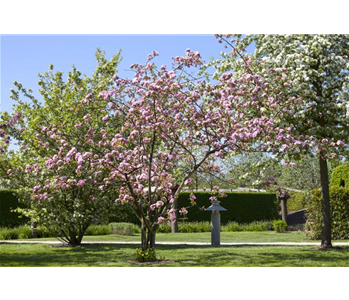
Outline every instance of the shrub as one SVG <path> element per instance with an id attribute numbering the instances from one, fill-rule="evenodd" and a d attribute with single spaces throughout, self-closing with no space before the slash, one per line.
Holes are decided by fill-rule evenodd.
<path id="1" fill-rule="evenodd" d="M 223 232 L 225 231 L 230 232 L 249 231 L 253 232 L 260 231 L 267 231 L 269 230 L 271 226 L 270 222 L 266 221 L 256 221 L 250 223 L 240 224 L 236 222 L 230 222 L 225 225 L 221 227 Z"/>
<path id="2" fill-rule="evenodd" d="M 275 220 L 273 223 L 273 229 L 278 232 L 280 233 L 285 232 L 287 227 L 287 223 L 285 221 L 279 220 Z"/>
<path id="3" fill-rule="evenodd" d="M 48 228 L 44 226 L 40 225 L 36 227 L 37 231 L 37 236 L 38 238 L 55 237 L 57 236 L 56 229 L 55 229 L 52 227 Z"/>
<path id="4" fill-rule="evenodd" d="M 28 239 L 32 237 L 32 235 L 31 228 L 28 226 L 21 226 L 19 227 L 18 228 L 18 238 L 21 239 Z"/>
<path id="5" fill-rule="evenodd" d="M 332 239 L 349 239 L 349 188 L 338 187 L 336 186 L 330 186 L 330 205 L 331 209 L 332 229 Z M 310 196 L 306 204 L 307 214 L 307 218 L 306 229 L 309 231 L 308 234 L 309 237 L 315 239 L 320 239 L 322 235 L 322 227 L 321 196 L 321 191 L 318 189 L 312 191 Z"/>
<path id="6" fill-rule="evenodd" d="M 141 233 L 141 229 L 139 225 L 135 224 L 132 224 L 131 222 L 132 228 L 132 234 L 134 234 Z"/>
<path id="7" fill-rule="evenodd" d="M 85 235 L 108 235 L 112 233 L 111 227 L 108 225 L 90 225 L 87 229 L 85 233 Z"/>
<path id="8" fill-rule="evenodd" d="M 231 221 L 235 221 L 239 223 L 249 223 L 254 221 L 271 220 L 278 218 L 279 205 L 276 199 L 275 193 L 241 192 L 227 192 L 227 197 L 221 198 L 221 205 L 228 210 L 221 213 L 221 221 L 223 225 Z M 208 208 L 211 204 L 210 197 L 210 193 L 206 192 L 193 192 L 196 197 L 197 206 L 191 207 L 187 216 L 188 221 L 210 221 L 211 216 L 209 212 L 204 211 L 201 207 Z M 182 192 L 178 199 L 178 207 L 186 207 L 190 206 L 189 196 L 191 192 Z"/>
<path id="9" fill-rule="evenodd" d="M 111 229 L 111 234 L 124 235 L 132 235 L 135 233 L 140 233 L 140 227 L 131 223 L 118 223 L 114 222 L 109 224 L 109 228 Z"/>
<path id="10" fill-rule="evenodd" d="M 267 221 L 257 221 L 245 224 L 240 224 L 233 221 L 221 226 L 221 231 L 224 232 L 252 231 L 268 231 L 271 227 L 271 223 Z M 207 232 L 211 232 L 211 227 L 210 222 L 178 222 L 179 232 L 184 233 Z M 166 233 L 171 233 L 171 227 L 165 224 L 161 224 L 157 232 Z"/>
<path id="11" fill-rule="evenodd" d="M 262 221 L 257 221 L 247 224 L 241 224 L 240 227 L 241 227 L 241 231 L 250 231 L 254 232 L 263 231 L 268 231 L 270 227 L 270 222 Z"/>
<path id="12" fill-rule="evenodd" d="M 241 227 L 239 223 L 235 222 L 231 221 L 233 222 L 228 222 L 227 224 L 222 226 L 221 229 L 223 231 L 232 232 L 236 232 L 241 231 Z"/>
<path id="13" fill-rule="evenodd" d="M 289 192 L 289 193 L 291 197 L 287 202 L 287 210 L 290 211 L 295 211 L 300 210 L 305 208 L 306 201 L 307 197 L 308 197 L 306 192 Z"/>
<path id="14" fill-rule="evenodd" d="M 18 207 L 24 207 L 23 204 L 18 203 L 18 198 L 16 196 L 15 192 L 10 190 L 0 190 L 0 226 L 7 227 L 14 227 L 27 223 L 29 219 L 20 215 L 20 214 L 12 211 Z"/>
<path id="15" fill-rule="evenodd" d="M 170 233 L 171 231 L 171 226 L 170 226 L 166 224 L 162 223 L 162 225 L 161 223 L 157 231 L 157 232 L 162 233 Z"/>
<path id="16" fill-rule="evenodd" d="M 210 232 L 211 230 L 211 226 L 209 222 L 183 222 L 178 224 L 179 226 L 179 232 L 184 233 L 207 232 Z"/>
<path id="17" fill-rule="evenodd" d="M 336 167 L 333 171 L 331 177 L 330 185 L 333 186 L 344 187 L 349 188 L 349 165 L 343 165 Z"/>
<path id="18" fill-rule="evenodd" d="M 19 232 L 18 228 L 1 228 L 0 231 L 0 240 L 7 240 L 18 239 L 19 233 Z"/>
<path id="19" fill-rule="evenodd" d="M 141 262 L 148 262 L 155 261 L 156 259 L 155 251 L 152 249 L 148 249 L 144 251 L 141 249 L 137 249 L 135 255 L 135 257 L 136 261 Z"/>

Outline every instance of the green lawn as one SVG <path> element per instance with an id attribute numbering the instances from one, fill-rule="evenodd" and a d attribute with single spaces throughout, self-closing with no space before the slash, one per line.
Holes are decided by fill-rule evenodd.
<path id="1" fill-rule="evenodd" d="M 349 266 L 349 247 L 345 246 L 340 249 L 329 251 L 322 251 L 310 246 L 223 246 L 219 247 L 178 245 L 157 245 L 157 257 L 164 261 L 156 264 L 140 264 L 142 266 L 273 266 Z M 134 266 L 141 266 L 133 262 L 135 250 L 140 246 L 136 245 L 85 245 L 75 248 L 54 246 L 43 244 L 5 244 L 0 244 L 0 266 Z M 274 232 L 222 232 L 221 237 L 221 242 L 298 242 L 307 241 L 303 232 L 290 232 L 282 234 Z M 157 234 L 157 241 L 206 242 L 210 242 L 210 233 L 180 233 L 176 234 Z M 86 236 L 83 241 L 139 241 L 141 236 L 122 236 L 111 235 L 107 236 Z M 56 240 L 54 239 L 39 239 L 43 240 Z"/>
<path id="2" fill-rule="evenodd" d="M 349 266 L 349 247 L 343 247 L 339 250 L 325 251 L 315 250 L 308 246 L 237 246 L 227 247 L 158 245 L 157 250 L 157 257 L 166 261 L 160 264 L 137 264 L 132 261 L 135 250 L 139 246 L 135 245 L 86 245 L 74 248 L 68 247 L 53 247 L 49 245 L 39 244 L 0 244 L 0 266 L 48 266 L 52 267 L 57 266 L 112 266 L 116 267 L 127 266 L 207 266 L 294 266 L 333 266 Z"/>
<path id="3" fill-rule="evenodd" d="M 266 242 L 317 242 L 313 240 L 307 240 L 304 232 L 295 232 L 279 233 L 272 231 L 266 231 L 264 232 L 221 232 L 221 243 Z M 210 243 L 211 239 L 211 233 L 207 232 L 203 233 L 179 233 L 175 234 L 163 233 L 159 233 L 155 236 L 157 241 L 182 242 L 205 242 Z M 133 241 L 140 242 L 140 233 L 132 236 L 109 235 L 93 236 L 85 236 L 83 241 Z M 38 240 L 57 240 L 52 238 L 43 238 Z"/>

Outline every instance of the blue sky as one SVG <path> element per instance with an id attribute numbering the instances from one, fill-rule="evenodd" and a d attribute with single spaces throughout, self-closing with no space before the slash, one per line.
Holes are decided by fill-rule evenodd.
<path id="1" fill-rule="evenodd" d="M 94 56 L 95 51 L 98 47 L 105 51 L 108 59 L 121 48 L 123 60 L 119 66 L 119 76 L 131 76 L 131 72 L 127 72 L 131 64 L 145 62 L 147 55 L 156 49 L 160 54 L 156 61 L 160 64 L 171 65 L 171 58 L 178 55 L 183 55 L 186 48 L 200 52 L 206 61 L 212 56 L 218 57 L 220 51 L 224 50 L 223 45 L 219 44 L 213 35 L 0 35 L 1 40 L 0 44 L 1 52 L 1 111 L 12 111 L 13 100 L 9 98 L 10 90 L 13 86 L 13 81 L 17 81 L 23 84 L 26 88 L 30 88 L 36 91 L 38 87 L 37 82 L 37 73 L 43 73 L 48 70 L 48 66 L 52 63 L 56 71 L 62 71 L 66 74 L 73 64 L 84 74 L 90 75 L 95 68 L 96 64 Z"/>

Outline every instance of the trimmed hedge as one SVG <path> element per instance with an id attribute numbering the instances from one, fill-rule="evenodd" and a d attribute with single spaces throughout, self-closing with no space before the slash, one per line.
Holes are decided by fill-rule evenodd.
<path id="1" fill-rule="evenodd" d="M 333 172 L 332 172 L 330 185 L 333 186 L 339 186 L 349 188 L 349 165 L 342 165 L 337 167 L 336 167 Z"/>
<path id="2" fill-rule="evenodd" d="M 271 220 L 278 219 L 279 204 L 274 193 L 240 192 L 227 192 L 227 197 L 221 198 L 221 205 L 227 209 L 227 212 L 221 212 L 221 222 L 224 224 L 233 221 L 240 223 L 250 223 L 254 221 Z M 19 218 L 20 215 L 10 210 L 22 206 L 13 192 L 6 190 L 0 190 L 0 226 L 7 227 L 12 227 L 21 225 L 29 221 L 26 217 Z M 208 208 L 211 204 L 209 197 L 211 196 L 209 192 L 193 192 L 196 197 L 197 206 L 190 207 L 186 221 L 195 222 L 210 221 L 211 214 L 200 209 L 203 207 Z M 139 222 L 128 206 L 121 206 L 116 204 L 114 209 L 111 210 L 110 222 L 125 222 L 138 224 Z M 189 198 L 190 192 L 183 192 L 179 195 L 178 204 L 179 208 L 191 206 Z"/>
<path id="3" fill-rule="evenodd" d="M 221 222 L 224 224 L 233 221 L 240 223 L 249 223 L 254 221 L 271 220 L 278 219 L 279 204 L 278 204 L 275 193 L 241 192 L 228 192 L 226 197 L 220 199 L 222 206 L 228 210 L 225 212 L 221 212 Z M 206 192 L 193 192 L 196 197 L 197 206 L 191 207 L 188 210 L 187 221 L 191 222 L 200 221 L 210 221 L 212 213 L 199 209 L 203 207 L 208 208 L 211 204 L 210 197 L 210 193 Z M 178 208 L 191 206 L 189 197 L 191 192 L 182 192 L 178 199 Z"/>
<path id="4" fill-rule="evenodd" d="M 349 239 L 349 188 L 347 188 L 332 186 L 334 187 L 330 187 L 330 201 L 332 224 L 332 239 Z M 323 223 L 322 223 L 321 200 L 321 191 L 318 189 L 312 191 L 306 205 L 307 212 L 307 221 L 306 226 L 309 231 L 309 237 L 316 239 L 321 239 Z"/>
<path id="5" fill-rule="evenodd" d="M 9 190 L 0 190 L 0 226 L 3 227 L 13 227 L 18 226 L 24 224 L 28 222 L 28 218 L 24 217 L 19 214 L 15 212 L 10 211 L 19 207 L 24 207 L 18 201 L 18 200 L 16 196 L 13 191 Z"/>

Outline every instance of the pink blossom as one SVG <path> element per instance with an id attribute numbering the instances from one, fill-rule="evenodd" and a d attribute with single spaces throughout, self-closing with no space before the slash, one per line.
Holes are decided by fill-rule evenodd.
<path id="1" fill-rule="evenodd" d="M 165 221 L 165 218 L 164 217 L 160 217 L 159 216 L 158 221 L 159 224 Z"/>
<path id="2" fill-rule="evenodd" d="M 83 180 L 79 180 L 77 184 L 77 186 L 81 187 L 86 183 L 87 179 L 81 179 Z"/>
<path id="3" fill-rule="evenodd" d="M 157 208 L 159 208 L 163 206 L 164 204 L 164 202 L 160 200 L 161 201 L 157 201 L 155 205 L 156 205 Z"/>
<path id="4" fill-rule="evenodd" d="M 109 115 L 105 115 L 102 119 L 103 122 L 104 120 L 104 122 L 109 120 L 110 118 L 110 116 Z"/>
<path id="5" fill-rule="evenodd" d="M 35 187 L 34 185 L 33 192 L 34 193 L 36 193 L 41 187 L 40 183 L 39 185 L 38 183 Z"/>
<path id="6" fill-rule="evenodd" d="M 92 121 L 91 116 L 90 114 L 86 114 L 83 118 L 85 121 L 90 122 Z"/>
<path id="7" fill-rule="evenodd" d="M 31 165 L 27 165 L 25 169 L 25 173 L 28 173 L 32 170 L 32 166 Z"/>
<path id="8" fill-rule="evenodd" d="M 182 207 L 179 212 L 180 214 L 184 215 L 188 214 L 188 210 L 184 207 Z"/>
<path id="9" fill-rule="evenodd" d="M 187 178 L 189 179 L 185 180 L 184 184 L 187 185 L 192 183 L 193 182 L 192 178 Z"/>

